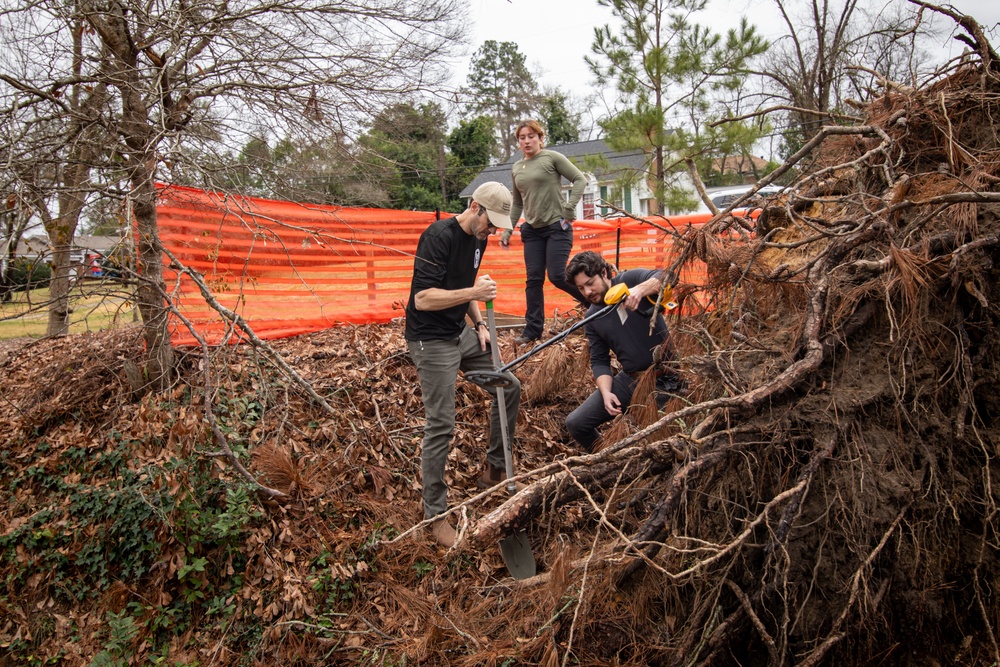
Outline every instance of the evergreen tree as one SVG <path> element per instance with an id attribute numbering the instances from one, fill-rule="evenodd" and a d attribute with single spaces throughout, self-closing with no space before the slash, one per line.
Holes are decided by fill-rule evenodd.
<path id="1" fill-rule="evenodd" d="M 598 0 L 600 5 L 609 7 L 620 22 L 620 30 L 607 25 L 597 29 L 591 51 L 596 55 L 586 59 L 601 84 L 616 84 L 621 110 L 600 122 L 608 144 L 618 150 L 644 149 L 650 154 L 649 179 L 658 202 L 671 211 L 689 210 L 695 205 L 687 179 L 682 177 L 685 157 L 696 157 L 703 168 L 712 166 L 714 158 L 749 150 L 761 131 L 748 125 L 714 130 L 707 123 L 726 108 L 718 102 L 739 92 L 739 74 L 744 71 L 749 60 L 764 52 L 768 45 L 745 20 L 738 29 L 729 31 L 725 40 L 691 21 L 691 16 L 705 8 L 706 0 Z M 675 126 L 668 129 L 668 117 Z"/>
<path id="2" fill-rule="evenodd" d="M 544 125 L 547 129 L 546 143 L 550 145 L 575 142 L 579 141 L 580 135 L 579 129 L 580 119 L 579 114 L 573 113 L 568 107 L 568 97 L 562 90 L 556 89 L 547 93 L 542 100 L 539 114 Z"/>
<path id="3" fill-rule="evenodd" d="M 387 108 L 376 116 L 369 131 L 359 142 L 372 156 L 383 161 L 384 182 L 389 194 L 389 204 L 392 208 L 423 210 L 447 210 L 453 207 L 457 199 L 454 184 L 449 177 L 458 167 L 458 158 L 445 152 L 446 124 L 445 116 L 439 105 L 432 103 L 400 103 Z"/>
<path id="4" fill-rule="evenodd" d="M 447 146 L 451 154 L 457 162 L 458 167 L 452 175 L 455 180 L 463 186 L 469 182 L 484 168 L 489 165 L 495 149 L 494 124 L 492 118 L 485 116 L 478 116 L 468 120 L 462 120 L 459 124 L 450 134 L 447 141 Z"/>
<path id="5" fill-rule="evenodd" d="M 531 114 L 538 107 L 539 97 L 536 82 L 526 66 L 526 59 L 515 43 L 488 40 L 474 53 L 464 93 L 468 96 L 467 116 L 487 115 L 493 120 L 496 139 L 497 153 L 501 159 L 506 160 L 517 146 L 514 130 L 517 123 Z"/>

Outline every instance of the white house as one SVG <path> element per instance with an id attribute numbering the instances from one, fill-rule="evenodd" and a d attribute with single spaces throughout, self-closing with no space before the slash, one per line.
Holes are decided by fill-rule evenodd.
<path id="1" fill-rule="evenodd" d="M 545 147 L 567 157 L 586 173 L 588 182 L 577 208 L 576 215 L 578 219 L 601 219 L 618 215 L 617 211 L 601 206 L 601 200 L 608 202 L 634 215 L 643 216 L 648 214 L 653 196 L 646 179 L 648 158 L 643 150 L 614 151 L 601 139 L 561 144 Z M 461 199 L 469 199 L 479 185 L 488 181 L 496 181 L 512 188 L 511 176 L 513 164 L 523 156 L 518 150 L 505 163 L 488 166 L 473 179 L 460 194 Z M 563 179 L 563 194 L 567 199 L 571 185 Z M 617 191 L 616 185 L 623 180 L 632 184 Z"/>

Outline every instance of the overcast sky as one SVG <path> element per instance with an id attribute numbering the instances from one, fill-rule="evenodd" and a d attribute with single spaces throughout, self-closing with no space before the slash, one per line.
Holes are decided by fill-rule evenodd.
<path id="1" fill-rule="evenodd" d="M 540 72 L 540 83 L 544 86 L 557 86 L 579 97 L 586 97 L 593 89 L 593 80 L 583 60 L 589 53 L 595 27 L 614 21 L 609 8 L 599 6 L 596 0 L 469 0 L 471 21 L 469 53 L 462 62 L 456 64 L 456 85 L 464 85 L 471 53 L 489 39 L 516 42 L 533 72 Z M 706 10 L 693 19 L 720 32 L 737 26 L 741 16 L 747 16 L 766 37 L 773 37 L 783 28 L 771 0 L 709 0 Z M 990 39 L 994 45 L 1000 45 L 1000 27 L 994 27 L 1000 20 L 1000 3 L 996 0 L 954 0 L 952 4 L 960 11 L 972 15 L 987 29 L 994 28 Z M 943 58 L 949 49 L 958 49 L 961 45 L 943 35 L 937 46 Z M 901 4 L 905 0 L 892 0 Z M 796 4 L 807 5 L 800 0 Z"/>

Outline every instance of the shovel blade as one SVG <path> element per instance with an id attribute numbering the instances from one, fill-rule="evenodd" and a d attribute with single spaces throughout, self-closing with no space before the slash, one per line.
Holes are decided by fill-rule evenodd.
<path id="1" fill-rule="evenodd" d="M 506 566 L 512 577 L 516 579 L 525 579 L 536 575 L 536 566 L 531 547 L 524 531 L 518 531 L 502 538 L 500 544 L 502 556 Z"/>

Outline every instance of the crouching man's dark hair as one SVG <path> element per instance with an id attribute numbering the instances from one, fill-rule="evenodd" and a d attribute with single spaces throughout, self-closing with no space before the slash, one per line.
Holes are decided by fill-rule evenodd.
<path id="1" fill-rule="evenodd" d="M 583 272 L 589 277 L 600 275 L 608 279 L 612 278 L 615 272 L 612 266 L 607 262 L 597 253 L 593 251 L 583 251 L 572 258 L 567 265 L 566 272 L 566 279 L 571 284 L 575 284 L 575 278 L 579 273 Z"/>

